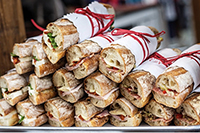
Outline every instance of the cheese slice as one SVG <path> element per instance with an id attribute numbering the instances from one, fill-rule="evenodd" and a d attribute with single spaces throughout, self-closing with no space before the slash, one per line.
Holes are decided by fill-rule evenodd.
<path id="1" fill-rule="evenodd" d="M 126 115 L 125 111 L 121 108 L 120 108 L 113 110 L 109 111 L 110 114 L 115 115 L 121 115 L 126 116 Z"/>

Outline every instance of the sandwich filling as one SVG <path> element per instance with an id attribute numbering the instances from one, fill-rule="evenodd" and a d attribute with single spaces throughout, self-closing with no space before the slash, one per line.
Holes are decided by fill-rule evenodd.
<path id="1" fill-rule="evenodd" d="M 172 97 L 173 97 L 173 98 L 179 94 L 176 90 L 173 90 L 168 88 L 164 86 L 160 87 L 156 88 L 158 87 L 153 88 L 153 91 L 161 95 Z"/>
<path id="2" fill-rule="evenodd" d="M 138 87 L 137 89 L 136 85 L 129 86 L 125 84 L 123 84 L 122 87 L 124 90 L 129 92 L 129 94 L 131 94 L 134 99 L 137 100 L 141 100 L 142 99 L 140 95 L 138 93 Z M 132 86 L 133 86 L 133 87 L 132 88 Z"/>
<path id="3" fill-rule="evenodd" d="M 188 124 L 188 125 L 192 125 L 197 122 L 196 120 L 182 113 L 177 113 L 176 112 L 175 117 L 178 121 L 182 121 Z"/>
<path id="4" fill-rule="evenodd" d="M 20 58 L 18 55 L 11 53 L 11 61 L 12 61 L 14 65 L 19 63 L 22 62 L 31 61 L 32 59 L 32 57 L 28 57 Z"/>
<path id="5" fill-rule="evenodd" d="M 128 116 L 122 108 L 116 108 L 116 109 L 109 111 L 110 115 L 114 118 L 118 120 L 123 122 L 127 121 L 128 118 L 130 118 L 130 116 Z"/>
<path id="6" fill-rule="evenodd" d="M 65 96 L 75 92 L 77 92 L 82 88 L 83 84 L 79 84 L 79 85 L 73 88 L 68 89 L 68 91 L 63 91 L 63 89 L 59 88 L 58 87 L 58 92 L 63 96 Z M 65 86 L 64 85 L 64 87 L 65 87 Z M 62 86 L 62 88 L 63 88 L 63 87 Z M 65 88 L 65 90 L 66 90 L 66 89 Z"/>
<path id="7" fill-rule="evenodd" d="M 22 87 L 22 89 L 11 92 L 9 92 L 7 88 L 2 88 L 3 97 L 7 100 L 10 100 L 20 96 L 24 95 L 24 92 L 25 94 L 28 90 L 28 87 Z"/>

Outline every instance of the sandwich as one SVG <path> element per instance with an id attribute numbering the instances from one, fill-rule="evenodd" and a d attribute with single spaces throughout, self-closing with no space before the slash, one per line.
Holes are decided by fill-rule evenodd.
<path id="1" fill-rule="evenodd" d="M 174 112 L 175 112 L 173 108 L 170 108 L 163 105 L 157 102 L 153 99 L 151 99 L 147 105 L 145 107 L 143 111 L 143 114 L 144 120 L 148 125 L 153 126 L 168 126 L 172 121 L 174 117 Z"/>
<path id="2" fill-rule="evenodd" d="M 16 107 L 14 107 L 7 103 L 5 99 L 3 98 L 4 99 L 0 99 L 0 115 L 1 113 L 0 120 L 0 125 L 3 126 L 12 126 L 17 124 L 19 120 L 18 118 L 18 114 L 15 108 Z"/>
<path id="3" fill-rule="evenodd" d="M 75 126 L 78 127 L 100 127 L 104 125 L 109 119 L 108 117 L 109 115 L 108 111 L 103 109 L 104 108 L 99 108 L 95 106 L 91 103 L 90 99 L 89 97 L 84 100 L 81 100 L 77 102 L 74 104 L 75 110 Z"/>
<path id="4" fill-rule="evenodd" d="M 175 116 L 174 123 L 176 126 L 187 126 L 200 125 L 200 118 L 199 114 L 200 110 L 200 93 L 192 93 L 176 110 Z"/>
<path id="5" fill-rule="evenodd" d="M 48 75 L 53 73 L 58 69 L 61 67 L 63 67 L 65 63 L 65 59 L 64 58 L 58 61 L 57 63 L 53 64 L 50 62 L 46 56 L 46 55 L 43 50 L 42 45 L 43 44 L 39 43 L 35 45 L 34 44 L 32 51 L 32 63 L 34 66 L 34 71 L 37 76 L 38 77 L 40 78 Z"/>
<path id="6" fill-rule="evenodd" d="M 63 18 L 59 19 L 56 21 L 48 24 L 46 28 L 47 29 L 43 31 L 43 38 L 42 40 L 43 44 L 43 48 L 49 60 L 54 64 L 60 60 L 65 54 L 66 49 L 71 45 L 75 44 L 79 41 L 80 42 L 93 36 L 98 32 L 101 30 L 102 32 L 108 29 L 112 22 L 114 17 L 113 12 L 114 11 L 113 7 L 107 4 L 101 4 L 97 2 L 94 2 L 90 4 L 85 8 L 83 9 L 78 9 L 73 13 L 65 15 Z M 96 16 L 91 14 L 95 14 L 95 13 L 107 15 L 108 17 L 108 15 L 112 16 L 108 19 L 102 19 L 100 15 L 97 20 Z M 92 13 L 87 13 L 87 15 L 81 14 L 81 10 L 86 10 L 86 12 L 90 12 Z M 110 14 L 109 11 L 113 11 Z"/>
<path id="7" fill-rule="evenodd" d="M 28 88 L 29 98 L 31 102 L 35 105 L 37 105 L 41 104 L 54 97 L 58 94 L 57 93 L 53 85 L 52 78 L 52 76 L 47 76 L 42 78 L 38 78 L 35 74 L 31 74 L 29 77 L 29 83 Z"/>
<path id="8" fill-rule="evenodd" d="M 40 43 L 36 40 L 30 40 L 24 43 L 15 43 L 13 47 L 13 50 L 11 54 L 11 60 L 14 65 L 16 69 L 17 73 L 22 74 L 29 72 L 31 72 L 34 68 L 32 64 L 32 49 L 34 45 Z"/>
<path id="9" fill-rule="evenodd" d="M 81 80 L 76 79 L 73 73 L 69 71 L 68 71 L 64 68 L 62 68 L 58 70 L 54 73 L 52 80 L 53 80 L 53 83 L 57 90 L 59 96 L 63 99 L 68 102 L 73 103 L 77 102 L 78 100 L 84 96 L 83 83 L 82 85 Z"/>
<path id="10" fill-rule="evenodd" d="M 100 54 L 99 65 L 99 69 L 102 73 L 115 82 L 118 83 L 122 82 L 122 81 L 128 74 L 131 70 L 139 65 L 151 54 L 155 51 L 161 40 L 157 40 L 157 36 L 158 38 L 162 32 L 158 33 L 157 34 L 158 31 L 154 28 L 143 26 L 138 26 L 136 27 L 135 27 L 130 30 L 122 30 L 122 32 L 121 33 L 119 28 L 119 33 L 123 34 L 128 33 L 125 36 L 111 43 L 111 45 L 103 49 Z M 117 34 L 118 36 L 118 30 L 114 30 L 112 34 Z M 147 34 L 148 36 L 145 35 Z"/>
<path id="11" fill-rule="evenodd" d="M 22 101 L 18 103 L 17 103 L 16 107 L 18 114 L 19 122 L 17 122 L 23 126 L 30 126 L 34 127 L 39 126 L 45 124 L 48 120 L 47 115 L 46 117 L 45 111 L 43 107 L 43 105 L 33 105 L 33 104 L 29 99 L 25 99 L 27 100 Z"/>
<path id="12" fill-rule="evenodd" d="M 54 97 L 56 98 L 49 99 L 44 105 L 46 113 L 47 111 L 48 121 L 51 126 L 58 127 L 69 127 L 73 125 L 74 125 L 74 107 L 69 103 L 59 97 Z"/>
<path id="13" fill-rule="evenodd" d="M 28 83 L 25 78 L 24 76 L 20 75 L 15 71 L 11 71 L 13 72 L 10 72 L 0 77 L 0 85 L 3 97 L 11 106 L 13 106 L 18 102 L 24 99 L 28 96 Z"/>
<path id="14" fill-rule="evenodd" d="M 149 72 L 141 70 L 136 70 L 127 75 L 120 85 L 120 91 L 122 95 L 134 105 L 139 108 L 141 108 L 145 106 L 149 101 L 152 95 L 151 96 L 151 92 L 154 87 L 156 80 L 155 76 L 153 75 Z"/>
<path id="15" fill-rule="evenodd" d="M 104 108 L 108 106 L 114 102 L 117 98 L 119 95 L 119 88 L 116 83 L 109 79 L 105 76 L 99 72 L 95 72 L 89 76 L 84 80 L 84 86 L 85 92 L 89 95 L 87 96 L 91 97 L 90 99 L 91 103 L 97 107 L 102 108 Z"/>
<path id="16" fill-rule="evenodd" d="M 142 121 L 142 116 L 141 111 L 137 111 L 139 110 L 126 99 L 124 98 L 118 98 L 112 105 L 111 103 L 109 114 L 111 115 L 110 119 L 110 123 L 115 126 L 121 127 L 124 126 L 131 126 L 129 127 L 135 126 L 139 126 Z"/>

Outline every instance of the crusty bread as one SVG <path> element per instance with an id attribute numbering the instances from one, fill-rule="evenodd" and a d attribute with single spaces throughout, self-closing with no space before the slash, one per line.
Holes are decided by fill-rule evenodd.
<path id="1" fill-rule="evenodd" d="M 169 126 L 171 122 L 172 121 L 166 121 L 163 119 L 159 119 L 155 121 L 148 119 L 143 120 L 149 125 L 152 126 Z M 172 118 L 172 120 L 173 120 L 173 119 Z"/>
<path id="2" fill-rule="evenodd" d="M 1 126 L 12 126 L 17 124 L 19 119 L 18 120 L 18 115 L 16 109 L 12 106 L 7 103 L 5 99 L 0 99 L 0 112 L 1 116 L 0 123 Z"/>
<path id="3" fill-rule="evenodd" d="M 20 118 L 18 119 L 21 119 L 21 116 L 24 116 L 24 118 L 21 124 L 24 126 L 39 126 L 47 122 L 47 117 L 45 113 L 45 111 L 42 105 L 36 105 L 38 106 L 33 105 L 31 101 L 28 99 L 25 100 L 17 103 L 16 107 L 17 111 L 20 115 L 19 116 Z"/>
<path id="4" fill-rule="evenodd" d="M 73 103 L 75 103 L 85 95 L 83 87 L 82 87 L 77 91 L 75 91 L 67 95 L 63 95 L 61 94 L 65 92 L 63 92 L 58 90 L 58 95 L 63 99 L 68 102 Z"/>
<path id="5" fill-rule="evenodd" d="M 49 124 L 54 127 L 69 127 L 73 126 L 75 122 L 74 117 L 74 115 L 62 121 L 58 121 L 57 119 L 48 119 Z"/>
<path id="6" fill-rule="evenodd" d="M 80 101 L 78 101 L 78 102 L 74 104 L 75 108 L 75 115 L 79 117 L 80 115 L 84 120 L 88 121 L 89 120 L 96 115 L 103 111 L 103 109 L 96 107 L 92 104 L 89 97 L 84 100 Z"/>
<path id="7" fill-rule="evenodd" d="M 111 44 L 110 46 L 105 48 L 101 51 L 99 63 L 99 70 L 105 75 L 112 80 L 117 83 L 120 83 L 125 77 L 134 67 L 135 63 L 135 59 L 134 56 L 129 49 L 128 49 L 124 46 L 117 44 Z M 110 71 L 108 68 L 108 64 L 110 68 L 111 67 L 114 67 L 118 69 L 123 72 L 116 72 Z"/>
<path id="8" fill-rule="evenodd" d="M 92 73 L 96 70 L 97 70 L 99 63 L 98 64 L 99 58 L 99 54 L 96 54 L 90 58 L 86 59 L 77 69 L 73 70 L 73 72 L 76 78 L 78 79 L 82 79 L 86 77 Z"/>
<path id="9" fill-rule="evenodd" d="M 28 72 L 30 72 L 34 70 L 34 66 L 32 64 L 32 60 L 28 61 L 20 62 L 16 64 L 14 64 L 14 65 L 18 74 L 24 74 Z"/>
<path id="10" fill-rule="evenodd" d="M 7 93 L 5 89 L 2 88 L 2 94 L 6 101 L 12 106 L 13 106 L 20 101 L 28 97 L 28 86 L 24 86 L 26 87 L 23 87 L 19 90 L 14 91 Z"/>
<path id="11" fill-rule="evenodd" d="M 84 81 L 84 86 L 85 90 L 89 91 L 90 92 L 96 92 L 98 95 L 103 96 L 110 92 L 112 89 L 117 87 L 117 83 L 116 83 L 109 79 L 104 75 L 101 73 L 97 71 L 97 72 L 94 73 L 87 77 Z"/>
<path id="12" fill-rule="evenodd" d="M 151 99 L 147 105 L 145 107 L 145 111 L 147 111 L 151 113 L 157 117 L 162 118 L 166 120 L 171 119 L 169 118 L 173 117 L 174 113 L 174 109 L 167 107 L 161 104 L 160 104 L 153 99 Z"/>
<path id="13" fill-rule="evenodd" d="M 55 87 L 57 87 L 58 90 L 65 91 L 69 91 L 81 83 L 81 81 L 76 79 L 73 73 L 68 71 L 64 68 L 62 68 L 58 70 L 54 73 L 53 78 L 53 83 Z"/>
<path id="14" fill-rule="evenodd" d="M 66 58 L 69 65 L 69 66 L 73 65 L 73 62 L 77 62 L 84 58 L 89 56 L 94 53 L 95 54 L 100 52 L 101 48 L 98 44 L 94 42 L 89 40 L 86 40 L 82 42 L 81 43 L 70 46 L 67 50 L 66 54 Z"/>
<path id="15" fill-rule="evenodd" d="M 144 106 L 146 104 L 143 104 L 148 102 L 148 100 L 149 96 L 155 84 L 156 79 L 155 76 L 148 72 L 143 70 L 137 70 L 139 71 L 134 71 L 127 75 L 120 85 L 120 89 L 122 93 L 122 95 L 132 102 L 132 103 L 136 106 L 140 108 Z M 138 99 L 133 97 L 132 94 L 124 94 L 126 93 L 133 93 L 141 98 Z M 132 92 L 128 92 L 127 88 L 131 88 Z M 138 105 L 144 105 L 142 106 L 137 106 Z"/>
<path id="16" fill-rule="evenodd" d="M 190 93 L 193 89 L 193 84 L 192 84 L 183 91 L 182 92 L 177 94 L 177 95 L 173 97 L 165 95 L 161 95 L 153 91 L 152 90 L 154 98 L 157 102 L 169 107 L 176 108 L 178 108 L 182 103 L 185 99 Z"/>
<path id="17" fill-rule="evenodd" d="M 101 118 L 97 118 L 95 117 L 91 119 L 91 120 L 87 122 L 83 121 L 75 121 L 75 126 L 78 127 L 100 127 L 104 125 L 109 119 L 108 116 L 106 117 Z"/>
<path id="18" fill-rule="evenodd" d="M 68 118 L 71 117 L 72 113 L 74 116 L 74 107 L 69 103 L 65 101 L 59 97 L 55 97 L 50 99 L 44 104 L 45 110 L 48 114 L 49 113 L 55 118 L 60 121 L 63 121 Z"/>
<path id="19" fill-rule="evenodd" d="M 23 87 L 27 86 L 27 84 L 28 84 L 26 80 L 23 76 L 18 74 L 16 71 L 12 71 L 12 72 L 6 74 L 0 77 L 0 87 L 3 88 L 7 88 L 9 92 L 11 92 L 15 90 L 20 90 L 22 86 Z"/>
<path id="20" fill-rule="evenodd" d="M 117 90 L 113 92 L 108 98 L 109 99 L 103 100 L 104 99 L 99 99 L 91 97 L 91 103 L 97 107 L 101 108 L 105 108 L 111 104 L 116 100 L 119 95 L 119 90 Z"/>

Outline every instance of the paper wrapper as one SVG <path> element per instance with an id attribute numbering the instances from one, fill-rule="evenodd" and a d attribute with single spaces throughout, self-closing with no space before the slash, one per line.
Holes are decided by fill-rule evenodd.
<path id="1" fill-rule="evenodd" d="M 152 57 L 150 58 L 134 69 L 133 71 L 136 70 L 142 70 L 147 71 L 149 72 L 157 78 L 161 73 L 163 73 L 166 68 L 166 67 L 159 59 Z M 158 51 L 156 52 L 166 58 L 174 56 L 177 56 L 177 53 L 170 48 L 166 48 Z"/>
<path id="2" fill-rule="evenodd" d="M 136 63 L 136 67 L 143 61 L 151 54 L 154 52 L 155 52 L 157 45 L 157 39 L 156 37 L 152 37 L 144 36 L 150 41 L 148 42 L 146 41 L 144 43 L 144 40 L 137 36 L 133 34 L 130 34 L 136 37 L 141 41 L 142 45 L 142 47 L 139 43 L 139 42 L 132 37 L 128 35 L 124 37 L 113 42 L 112 44 L 119 44 L 124 46 L 130 50 L 135 57 Z M 155 34 L 146 26 L 137 26 L 133 28 L 130 30 L 138 32 L 147 33 L 153 35 Z M 146 42 L 147 46 L 146 47 L 145 43 Z"/>
<path id="3" fill-rule="evenodd" d="M 194 54 L 199 58 L 193 57 L 196 59 L 194 60 L 188 57 L 183 57 L 177 60 L 171 65 L 170 64 L 170 68 L 172 66 L 177 66 L 182 67 L 189 72 L 192 77 L 194 82 L 194 86 L 193 89 L 195 89 L 200 83 L 200 67 L 198 63 L 200 63 L 200 55 L 198 54 Z M 200 50 L 200 46 L 199 44 L 195 44 L 184 51 L 182 53 L 192 52 L 193 51 Z"/>
<path id="4" fill-rule="evenodd" d="M 26 42 L 33 39 L 38 41 L 38 42 L 42 43 L 42 35 L 37 36 L 31 37 L 26 40 Z"/>
<path id="5" fill-rule="evenodd" d="M 108 32 L 106 33 L 102 35 L 102 34 L 91 38 L 86 40 L 90 40 L 97 43 L 100 47 L 104 48 L 109 46 L 111 42 L 112 42 L 121 38 L 123 35 L 120 35 L 116 36 L 118 35 L 115 36 L 111 35 L 111 32 Z"/>
<path id="6" fill-rule="evenodd" d="M 91 23 L 89 18 L 86 16 L 81 14 L 73 13 L 69 13 L 71 14 L 64 15 L 63 18 L 70 20 L 72 23 L 73 21 L 74 26 L 76 27 L 79 34 L 79 42 L 83 42 L 82 41 L 89 38 L 93 36 L 102 28 L 103 28 L 102 25 L 99 24 L 99 21 L 91 16 L 89 17 L 92 19 L 93 25 L 92 27 L 92 23 Z M 95 1 L 88 5 L 89 10 L 95 13 L 102 14 L 108 14 L 107 9 L 101 4 Z M 104 25 L 105 25 L 111 20 L 105 20 L 104 18 Z M 94 26 L 94 32 L 92 35 L 92 30 Z"/>

